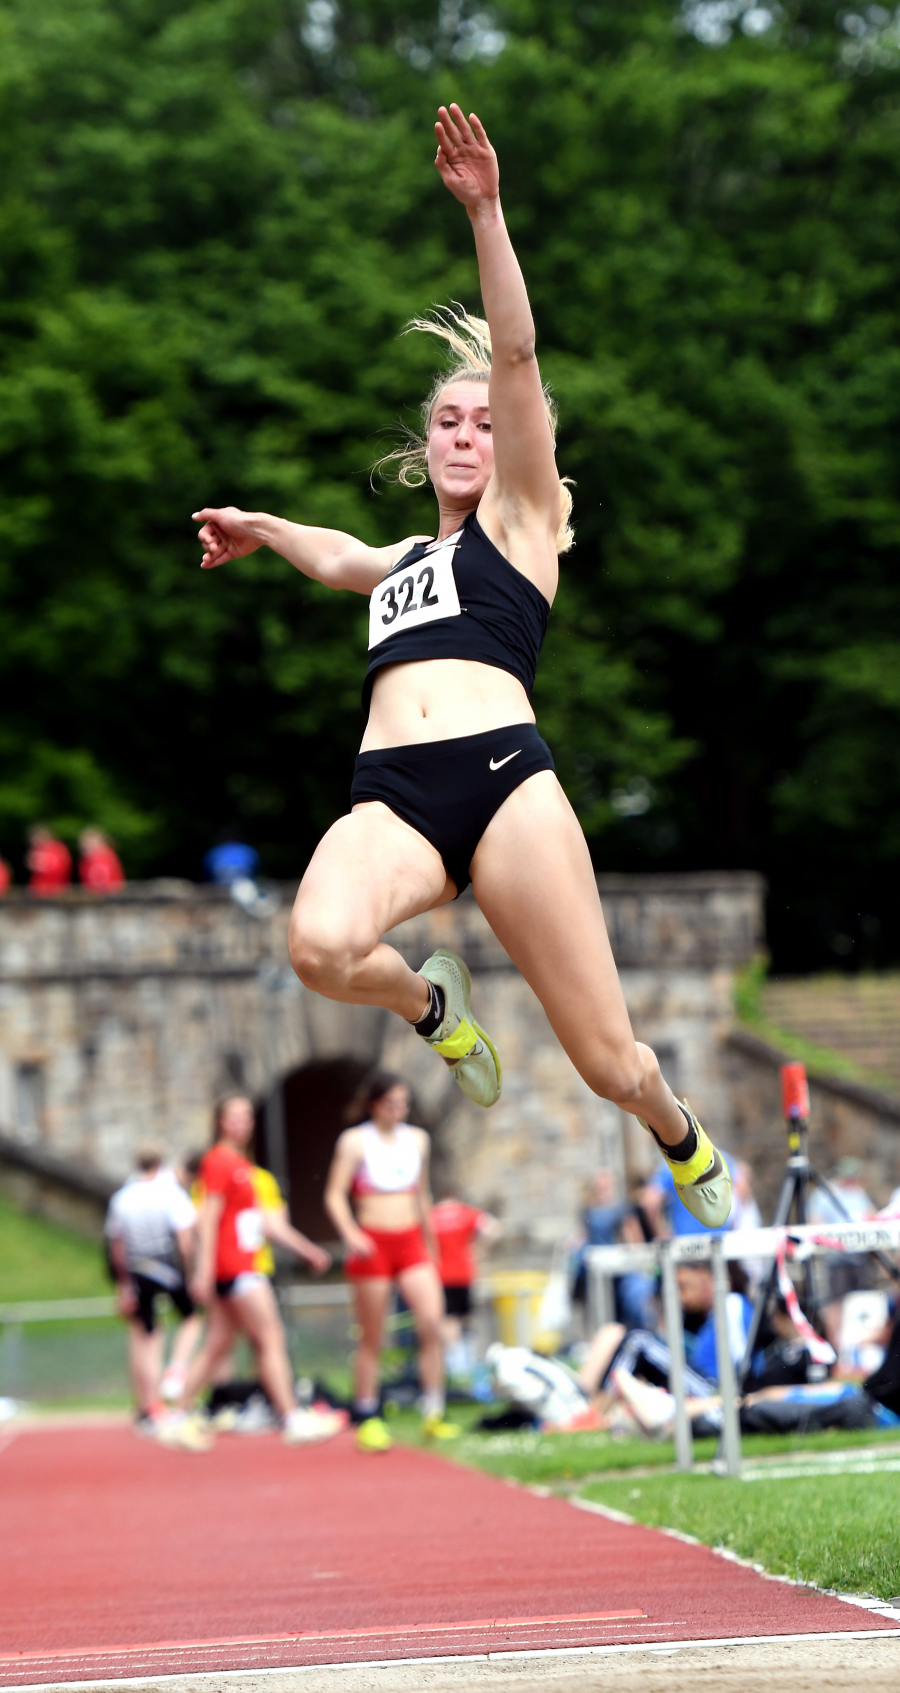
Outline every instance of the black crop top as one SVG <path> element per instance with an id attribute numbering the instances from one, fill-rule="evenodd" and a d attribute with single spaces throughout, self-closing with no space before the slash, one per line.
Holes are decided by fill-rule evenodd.
<path id="1" fill-rule="evenodd" d="M 380 582 L 370 597 L 369 661 L 363 688 L 363 707 L 368 712 L 375 672 L 386 664 L 445 658 L 468 659 L 508 671 L 519 679 L 530 695 L 550 612 L 549 602 L 532 582 L 506 560 L 485 533 L 474 512 L 466 517 L 460 529 L 442 541 L 416 544 Z"/>

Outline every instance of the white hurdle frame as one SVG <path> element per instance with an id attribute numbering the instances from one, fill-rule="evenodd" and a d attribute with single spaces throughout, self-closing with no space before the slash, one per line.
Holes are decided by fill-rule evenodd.
<path id="1" fill-rule="evenodd" d="M 729 1290 L 727 1264 L 732 1261 L 775 1258 L 785 1238 L 796 1244 L 795 1261 L 840 1250 L 857 1254 L 900 1250 L 900 1218 L 852 1224 L 824 1224 L 725 1232 L 718 1235 L 689 1235 L 633 1246 L 589 1247 L 585 1254 L 588 1283 L 588 1312 L 594 1329 L 614 1318 L 614 1278 L 630 1271 L 661 1272 L 665 1334 L 670 1349 L 670 1387 L 675 1403 L 675 1445 L 677 1470 L 693 1469 L 693 1441 L 687 1409 L 684 1375 L 685 1359 L 680 1305 L 675 1272 L 679 1264 L 712 1263 L 714 1295 L 714 1316 L 722 1405 L 722 1461 L 716 1466 L 720 1473 L 739 1478 L 741 1471 L 741 1439 L 736 1374 L 729 1346 L 726 1298 Z"/>

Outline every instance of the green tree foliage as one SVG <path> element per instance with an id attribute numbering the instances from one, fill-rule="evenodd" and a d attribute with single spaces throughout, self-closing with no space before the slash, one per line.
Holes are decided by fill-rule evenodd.
<path id="1" fill-rule="evenodd" d="M 900 946 L 892 871 L 900 825 L 897 545 L 900 31 L 888 11 L 838 14 L 819 0 L 601 3 L 426 0 L 0 0 L 0 661 L 3 685 L 0 845 L 17 855 L 24 823 L 39 812 L 67 830 L 96 817 L 116 834 L 131 873 L 163 868 L 192 873 L 217 824 L 232 818 L 261 847 L 270 872 L 299 872 L 320 830 L 346 805 L 365 638 L 363 601 L 318 590 L 267 553 L 201 577 L 188 516 L 198 504 L 232 501 L 384 540 L 431 526 L 426 496 L 368 488 L 368 466 L 426 387 L 435 354 L 419 337 L 398 338 L 405 318 L 436 300 L 478 301 L 469 227 L 432 172 L 430 126 L 439 98 L 478 108 L 500 150 L 505 205 L 534 299 L 543 368 L 561 401 L 560 467 L 576 479 L 577 548 L 568 559 L 535 696 L 539 715 L 601 863 L 643 868 L 758 864 L 774 882 L 773 931 L 785 963 Z"/>

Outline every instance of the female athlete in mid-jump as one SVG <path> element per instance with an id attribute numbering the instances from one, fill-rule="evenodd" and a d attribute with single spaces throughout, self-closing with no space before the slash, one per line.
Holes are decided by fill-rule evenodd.
<path id="1" fill-rule="evenodd" d="M 199 511 L 206 569 L 268 545 L 315 581 L 370 596 L 370 655 L 363 696 L 370 712 L 351 788 L 352 810 L 330 828 L 307 867 L 292 914 L 289 942 L 292 965 L 307 987 L 341 1002 L 382 1006 L 406 1018 L 448 1063 L 468 1097 L 488 1107 L 500 1096 L 500 1063 L 492 1042 L 471 1016 L 468 972 L 457 956 L 439 949 L 416 974 L 381 936 L 403 921 L 451 900 L 469 883 L 491 928 L 539 999 L 565 1051 L 591 1089 L 642 1120 L 660 1145 L 686 1207 L 707 1226 L 725 1223 L 732 1186 L 726 1165 L 687 1106 L 675 1101 L 651 1049 L 635 1041 L 611 952 L 587 845 L 535 723 L 528 698 L 558 578 L 558 554 L 570 545 L 569 498 L 555 468 L 553 412 L 542 387 L 526 287 L 501 214 L 497 157 L 480 122 L 454 105 L 438 110 L 436 170 L 472 221 L 487 322 L 451 313 L 412 326 L 442 334 L 456 362 L 438 378 L 424 410 L 425 438 L 403 455 L 402 479 L 431 481 L 438 501 L 438 535 L 374 549 L 346 534 L 231 508 Z"/>

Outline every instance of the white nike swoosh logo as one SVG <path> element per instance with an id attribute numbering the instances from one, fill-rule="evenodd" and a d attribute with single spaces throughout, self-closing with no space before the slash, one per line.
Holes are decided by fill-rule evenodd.
<path id="1" fill-rule="evenodd" d="M 491 771 L 495 771 L 499 769 L 513 758 L 519 755 L 522 749 L 517 749 L 516 751 L 508 755 L 499 761 L 495 761 L 493 757 L 490 759 L 489 767 Z"/>

